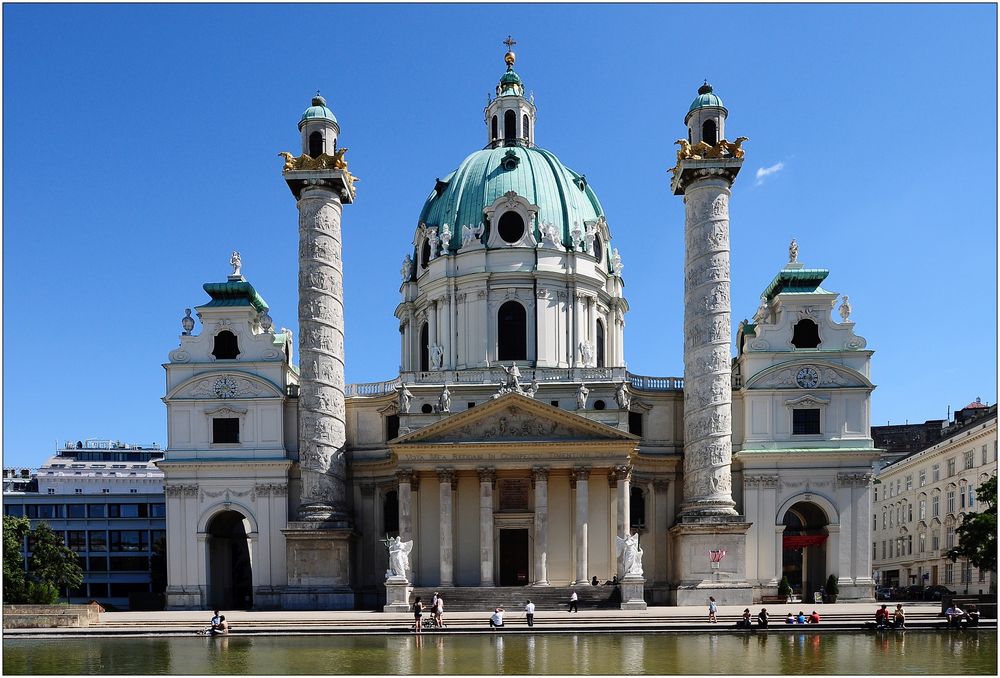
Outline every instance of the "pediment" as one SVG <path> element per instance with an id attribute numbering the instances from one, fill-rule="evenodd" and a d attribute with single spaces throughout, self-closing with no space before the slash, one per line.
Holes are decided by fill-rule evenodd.
<path id="1" fill-rule="evenodd" d="M 639 441 L 638 437 L 615 428 L 515 393 L 508 393 L 497 399 L 453 415 L 435 423 L 404 435 L 391 442 L 391 445 L 411 445 L 469 443 L 501 443 L 591 441 Z"/>
<path id="2" fill-rule="evenodd" d="M 271 382 L 258 376 L 234 370 L 211 372 L 198 374 L 175 387 L 166 397 L 167 400 L 197 399 L 244 399 L 282 397 L 282 391 Z"/>
<path id="3" fill-rule="evenodd" d="M 871 382 L 858 372 L 850 368 L 840 365 L 834 365 L 819 360 L 787 362 L 775 365 L 761 371 L 746 380 L 746 389 L 800 389 L 797 379 L 800 370 L 807 367 L 813 368 L 817 376 L 817 384 L 812 388 L 837 388 L 872 387 Z"/>

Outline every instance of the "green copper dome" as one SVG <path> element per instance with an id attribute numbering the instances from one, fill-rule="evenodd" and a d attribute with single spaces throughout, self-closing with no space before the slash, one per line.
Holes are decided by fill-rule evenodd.
<path id="1" fill-rule="evenodd" d="M 312 100 L 312 105 L 303 112 L 299 125 L 299 128 L 309 120 L 322 119 L 328 120 L 337 125 L 339 130 L 339 124 L 331 109 L 327 107 L 325 98 L 321 96 L 318 93 Z"/>
<path id="2" fill-rule="evenodd" d="M 597 220 L 604 212 L 596 195 L 583 176 L 563 165 L 554 154 L 541 148 L 520 146 L 502 147 L 475 151 L 465 159 L 456 170 L 437 182 L 421 211 L 419 221 L 438 228 L 447 222 L 453 234 L 449 249 L 458 250 L 462 243 L 462 225 L 474 227 L 485 221 L 484 209 L 511 190 L 539 208 L 536 224 L 530 224 L 537 240 L 541 240 L 539 225 L 546 222 L 555 225 L 561 234 L 564 246 L 571 244 L 570 231 L 576 223 L 583 229 L 586 221 Z M 482 239 L 485 244 L 489 236 L 488 231 Z"/>
<path id="3" fill-rule="evenodd" d="M 717 95 L 713 93 L 713 87 L 706 81 L 704 85 L 699 88 L 697 96 L 692 103 L 689 109 L 689 113 L 695 109 L 707 107 L 717 107 L 724 108 L 723 102 Z"/>

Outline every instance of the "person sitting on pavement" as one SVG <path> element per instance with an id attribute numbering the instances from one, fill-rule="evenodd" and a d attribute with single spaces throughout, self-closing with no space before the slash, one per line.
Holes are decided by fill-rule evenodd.
<path id="1" fill-rule="evenodd" d="M 489 624 L 492 629 L 498 628 L 502 628 L 504 626 L 503 621 L 503 614 L 505 610 L 501 607 L 497 607 L 494 611 L 489 620 Z"/>
<path id="2" fill-rule="evenodd" d="M 875 614 L 875 628 L 883 628 L 887 626 L 889 621 L 889 613 L 887 609 L 887 605 L 882 604 Z"/>
<path id="3" fill-rule="evenodd" d="M 219 618 L 220 620 L 217 629 L 213 631 L 213 635 L 218 634 L 228 634 L 229 630 L 229 625 L 224 614 Z"/>
<path id="4" fill-rule="evenodd" d="M 769 616 L 766 610 L 766 608 L 762 608 L 757 617 L 758 623 L 758 627 L 763 628 L 767 628 Z"/>
<path id="5" fill-rule="evenodd" d="M 905 628 L 905 614 L 903 610 L 902 604 L 897 604 L 895 611 L 893 613 L 893 628 Z"/>
<path id="6" fill-rule="evenodd" d="M 805 617 L 803 610 L 802 612 L 801 609 L 796 618 L 796 623 L 801 624 L 805 624 L 806 622 L 806 615 Z"/>
<path id="7" fill-rule="evenodd" d="M 736 622 L 736 628 L 740 628 L 747 629 L 751 628 L 751 614 L 749 608 L 744 608 L 746 609 L 743 611 L 742 618 Z"/>
<path id="8" fill-rule="evenodd" d="M 952 605 L 948 607 L 945 614 L 947 619 L 947 625 L 950 627 L 958 628 L 965 613 L 958 604 L 952 603 Z"/>
<path id="9" fill-rule="evenodd" d="M 206 634 L 210 634 L 218 631 L 221 623 L 220 613 L 218 610 L 214 610 L 213 616 L 210 622 L 210 627 L 206 630 Z"/>
<path id="10" fill-rule="evenodd" d="M 596 575 L 592 577 L 591 584 L 593 586 L 597 586 L 599 585 L 599 581 Z"/>
<path id="11" fill-rule="evenodd" d="M 812 624 L 816 624 L 820 623 L 821 619 L 819 614 L 814 610 L 808 618 L 808 623 Z"/>
<path id="12" fill-rule="evenodd" d="M 981 614 L 976 604 L 970 604 L 961 621 L 962 625 L 966 627 L 978 625 Z"/>
<path id="13" fill-rule="evenodd" d="M 793 614 L 790 612 L 786 615 L 785 624 L 795 624 L 795 620 Z"/>

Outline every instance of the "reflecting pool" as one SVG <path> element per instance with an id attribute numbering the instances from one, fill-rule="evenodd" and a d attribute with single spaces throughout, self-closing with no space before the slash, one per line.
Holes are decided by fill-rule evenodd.
<path id="1" fill-rule="evenodd" d="M 974 632 L 839 633 L 701 634 L 523 634 L 391 636 L 259 636 L 142 638 L 34 639 L 4 639 L 3 644 L 3 673 L 8 674 L 510 674 L 789 674 L 980 674 L 997 675 L 997 639 L 994 631 Z"/>

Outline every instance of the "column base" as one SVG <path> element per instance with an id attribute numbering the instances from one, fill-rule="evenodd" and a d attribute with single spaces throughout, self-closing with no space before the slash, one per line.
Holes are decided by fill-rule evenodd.
<path id="1" fill-rule="evenodd" d="M 391 577 L 385 581 L 386 595 L 386 603 L 383 608 L 383 612 L 407 612 L 411 610 L 409 597 L 413 590 L 408 581 L 402 577 Z"/>
<path id="2" fill-rule="evenodd" d="M 715 598 L 718 605 L 750 605 L 753 601 L 753 586 L 746 578 L 746 533 L 752 524 L 743 521 L 742 516 L 724 517 L 682 516 L 679 523 L 669 530 L 676 569 L 674 579 L 676 585 L 671 592 L 671 602 L 676 605 L 706 605 L 710 595 Z M 726 555 L 716 570 L 711 566 L 710 550 L 725 549 Z"/>
<path id="3" fill-rule="evenodd" d="M 644 577 L 635 575 L 628 575 L 619 581 L 621 596 L 620 610 L 647 610 L 647 605 L 644 599 Z"/>
<path id="4" fill-rule="evenodd" d="M 349 528 L 332 526 L 328 523 L 306 522 L 289 522 L 288 527 L 281 530 L 286 539 L 286 561 L 288 584 L 281 592 L 281 604 L 286 609 L 354 609 L 354 593 L 351 587 L 351 540 L 356 534 Z"/>

